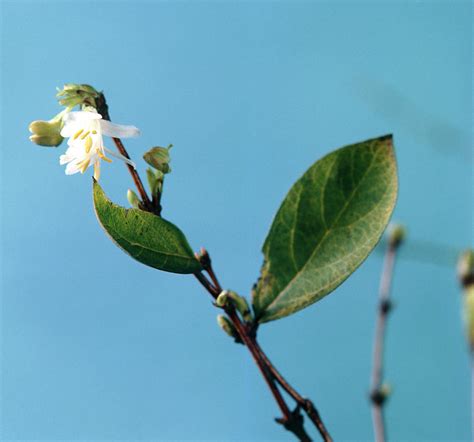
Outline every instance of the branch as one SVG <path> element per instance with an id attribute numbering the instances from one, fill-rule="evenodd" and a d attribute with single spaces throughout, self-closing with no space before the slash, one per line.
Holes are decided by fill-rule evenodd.
<path id="1" fill-rule="evenodd" d="M 254 360 L 262 374 L 274 397 L 283 414 L 283 421 L 285 422 L 291 419 L 291 413 L 288 407 L 280 393 L 261 358 L 258 350 L 250 338 L 245 326 L 241 321 L 233 307 L 228 307 L 225 310 L 237 331 L 243 342 L 249 350 Z M 194 275 L 215 300 L 222 290 L 220 286 L 216 287 L 200 272 L 196 272 Z"/>
<path id="2" fill-rule="evenodd" d="M 319 431 L 324 441 L 329 442 L 333 442 L 314 404 L 297 393 L 276 369 L 263 351 L 256 339 L 254 329 L 252 325 L 243 323 L 233 307 L 228 307 L 225 310 L 240 336 L 252 355 L 283 414 L 283 418 L 276 419 L 277 422 L 281 424 L 289 431 L 295 434 L 301 442 L 311 441 L 304 428 L 304 419 L 300 412 L 302 408 Z M 200 272 L 194 275 L 215 299 L 223 291 L 212 267 L 210 256 L 205 249 L 201 249 L 201 253 L 197 255 L 204 269 L 210 276 L 212 283 Z M 276 384 L 277 383 L 294 399 L 297 405 L 293 412 L 290 411 L 279 390 Z"/>
<path id="3" fill-rule="evenodd" d="M 159 205 L 154 205 L 150 200 L 146 192 L 140 177 L 138 173 L 134 167 L 127 163 L 126 165 L 131 175 L 137 189 L 141 197 L 145 210 L 156 214 L 160 216 L 161 208 Z M 108 108 L 104 94 L 101 93 L 96 100 L 97 109 L 100 115 L 106 120 L 111 121 L 110 116 Z M 120 154 L 130 160 L 130 157 L 122 142 L 120 138 L 112 138 Z"/>
<path id="4" fill-rule="evenodd" d="M 387 319 L 392 307 L 390 299 L 390 291 L 392 283 L 396 254 L 398 249 L 402 242 L 404 233 L 401 226 L 397 226 L 392 232 L 386 252 L 384 262 L 379 291 L 379 304 L 374 341 L 373 362 L 371 380 L 370 398 L 372 403 L 372 416 L 375 439 L 378 442 L 384 442 L 386 439 L 386 426 L 384 416 L 384 405 L 388 394 L 383 389 L 383 372 L 384 368 L 383 364 L 384 344 L 386 331 Z"/>
<path id="5" fill-rule="evenodd" d="M 301 407 L 305 410 L 307 414 L 317 427 L 326 442 L 330 442 L 331 438 L 324 427 L 317 411 L 311 401 L 302 398 L 287 384 L 281 376 L 266 357 L 255 338 L 255 332 L 252 325 L 242 322 L 233 305 L 229 305 L 224 309 L 243 342 L 249 350 L 284 417 L 275 419 L 277 423 L 282 425 L 302 442 L 312 442 L 304 427 L 304 419 L 300 412 Z M 210 257 L 206 250 L 202 248 L 201 253 L 197 255 L 205 271 L 209 274 L 211 281 L 200 271 L 193 274 L 215 300 L 223 290 L 213 270 Z M 137 171 L 127 163 L 128 169 L 141 196 L 144 210 L 154 213 L 159 216 L 161 211 L 160 196 L 156 200 L 150 201 Z M 276 380 L 287 392 L 292 391 L 301 399 L 297 400 L 293 394 L 292 396 L 297 401 L 297 406 L 294 411 L 290 411 L 277 385 Z M 105 97 L 102 93 L 96 100 L 97 109 L 103 118 L 110 121 L 110 116 Z M 113 138 L 115 144 L 120 153 L 126 158 L 131 159 L 122 142 L 119 138 Z"/>
<path id="6" fill-rule="evenodd" d="M 274 378 L 283 389 L 297 402 L 298 406 L 304 410 L 319 432 L 324 441 L 331 442 L 332 439 L 322 420 L 318 411 L 311 400 L 303 397 L 292 387 L 270 361 L 257 342 L 256 344 L 261 356 Z"/>

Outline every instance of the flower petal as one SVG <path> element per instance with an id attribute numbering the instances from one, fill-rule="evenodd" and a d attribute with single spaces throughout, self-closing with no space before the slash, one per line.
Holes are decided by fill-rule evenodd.
<path id="1" fill-rule="evenodd" d="M 73 137 L 83 126 L 84 125 L 79 122 L 73 121 L 66 121 L 60 133 L 64 138 L 69 137 Z"/>
<path id="2" fill-rule="evenodd" d="M 73 160 L 73 158 L 66 154 L 62 154 L 59 159 L 60 165 L 64 165 L 64 164 L 68 163 Z"/>
<path id="3" fill-rule="evenodd" d="M 100 124 L 103 134 L 104 134 L 110 137 L 121 138 L 136 137 L 140 135 L 139 129 L 134 126 L 131 126 L 115 124 L 109 121 L 105 120 L 101 120 Z"/>
<path id="4" fill-rule="evenodd" d="M 136 166 L 134 162 L 133 161 L 118 153 L 116 153 L 109 149 L 105 147 L 104 146 L 104 151 L 105 151 L 110 155 L 114 157 L 123 161 L 131 166 L 135 169 L 136 169 Z"/>
<path id="5" fill-rule="evenodd" d="M 80 168 L 78 166 L 79 163 L 76 161 L 71 161 L 73 162 L 69 162 L 66 167 L 65 172 L 66 175 L 71 175 L 79 172 L 80 170 Z"/>
<path id="6" fill-rule="evenodd" d="M 102 117 L 99 113 L 95 112 L 83 111 L 73 111 L 75 112 L 70 112 L 65 115 L 63 119 L 64 122 L 72 121 L 76 122 L 80 122 L 83 124 L 92 120 L 95 120 L 102 119 Z"/>

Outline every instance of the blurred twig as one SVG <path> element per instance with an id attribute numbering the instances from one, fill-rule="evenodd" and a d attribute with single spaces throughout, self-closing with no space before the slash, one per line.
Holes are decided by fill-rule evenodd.
<path id="1" fill-rule="evenodd" d="M 392 283 L 395 261 L 398 249 L 404 238 L 404 229 L 400 226 L 395 226 L 390 234 L 384 262 L 379 291 L 379 304 L 374 343 L 370 398 L 372 403 L 372 415 L 375 439 L 378 442 L 384 442 L 386 439 L 386 428 L 383 408 L 388 395 L 387 389 L 383 383 L 383 360 L 384 346 L 387 318 L 391 308 L 390 295 L 390 291 Z"/>
<path id="2" fill-rule="evenodd" d="M 464 159 L 470 159 L 472 155 L 469 140 L 469 134 L 414 102 L 410 97 L 403 94 L 393 86 L 376 79 L 362 77 L 354 82 L 356 95 L 377 115 L 384 117 L 392 123 L 394 123 L 411 134 L 417 142 L 428 144 L 433 149 L 444 154 L 454 155 Z"/>

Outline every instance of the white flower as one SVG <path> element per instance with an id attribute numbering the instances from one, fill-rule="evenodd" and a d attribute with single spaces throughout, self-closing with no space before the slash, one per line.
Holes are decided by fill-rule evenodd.
<path id="1" fill-rule="evenodd" d="M 134 137 L 139 135 L 139 130 L 133 126 L 127 126 L 114 124 L 109 121 L 103 119 L 99 113 L 86 111 L 69 112 L 64 118 L 64 126 L 60 132 L 63 137 L 69 137 L 68 146 L 69 146 L 64 155 L 60 155 L 60 165 L 67 164 L 65 172 L 68 175 L 74 174 L 78 172 L 84 173 L 89 166 L 94 165 L 94 178 L 98 181 L 100 174 L 100 161 L 112 162 L 111 159 L 106 156 L 106 152 L 112 156 L 118 158 L 135 167 L 134 163 L 129 159 L 106 148 L 103 143 L 103 135 L 116 138 Z"/>

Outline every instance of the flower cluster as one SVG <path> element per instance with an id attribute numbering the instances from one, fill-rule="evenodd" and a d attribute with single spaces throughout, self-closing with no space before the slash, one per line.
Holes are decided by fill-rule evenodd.
<path id="1" fill-rule="evenodd" d="M 29 125 L 29 129 L 32 134 L 29 139 L 36 144 L 43 146 L 57 147 L 63 142 L 64 138 L 68 138 L 68 148 L 64 154 L 60 156 L 60 165 L 66 165 L 65 174 L 70 175 L 80 172 L 84 173 L 90 165 L 94 167 L 94 176 L 97 181 L 100 176 L 100 161 L 112 162 L 106 154 L 120 159 L 135 168 L 133 163 L 127 158 L 111 151 L 104 146 L 103 135 L 115 138 L 135 137 L 139 135 L 139 131 L 136 127 L 114 124 L 104 119 L 96 110 L 97 99 L 102 95 L 91 86 L 87 85 L 68 84 L 56 94 L 60 104 L 66 107 L 49 121 L 39 120 L 34 121 Z M 77 106 L 81 107 L 81 111 L 72 111 Z"/>
<path id="2" fill-rule="evenodd" d="M 100 160 L 111 162 L 111 159 L 106 156 L 106 152 L 111 156 L 118 158 L 135 167 L 133 163 L 129 159 L 106 148 L 103 141 L 103 135 L 116 138 L 134 137 L 139 135 L 139 130 L 133 126 L 118 125 L 103 119 L 99 113 L 90 111 L 69 112 L 64 119 L 64 126 L 61 131 L 61 137 L 69 138 L 68 143 L 68 148 L 64 154 L 60 156 L 60 165 L 66 164 L 65 174 L 70 175 L 79 172 L 84 173 L 88 167 L 94 165 L 94 177 L 97 181 L 100 176 Z"/>

